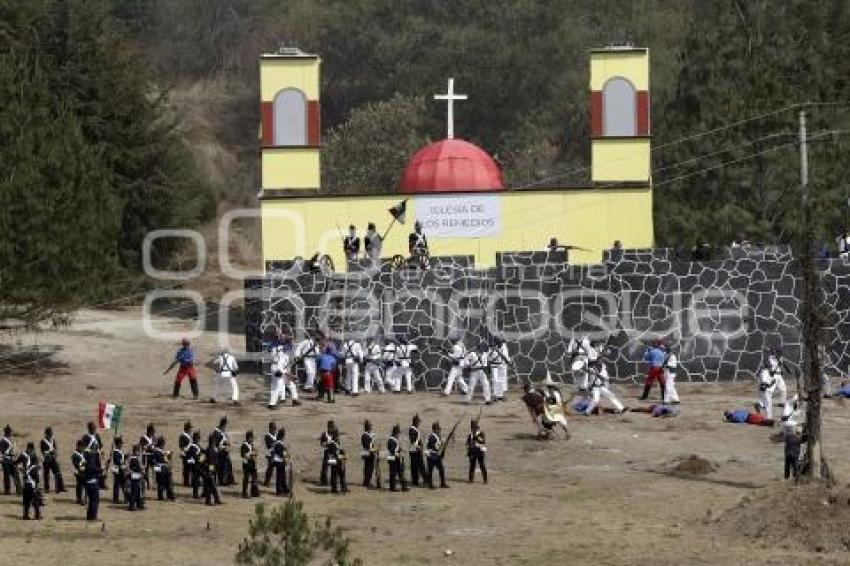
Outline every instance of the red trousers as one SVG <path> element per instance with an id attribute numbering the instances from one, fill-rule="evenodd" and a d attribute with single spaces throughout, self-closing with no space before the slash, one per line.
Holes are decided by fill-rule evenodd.
<path id="1" fill-rule="evenodd" d="M 196 370 L 192 365 L 188 367 L 180 367 L 177 373 L 175 380 L 176 384 L 181 384 L 184 379 L 188 377 L 189 380 L 193 382 L 196 381 L 197 377 Z"/>
<path id="2" fill-rule="evenodd" d="M 333 391 L 335 387 L 335 382 L 334 373 L 329 371 L 322 371 L 321 374 L 321 381 L 323 389 L 327 391 Z"/>
<path id="3" fill-rule="evenodd" d="M 657 381 L 663 388 L 664 382 L 664 372 L 662 367 L 651 367 L 648 372 L 646 377 L 645 386 L 650 387 Z"/>

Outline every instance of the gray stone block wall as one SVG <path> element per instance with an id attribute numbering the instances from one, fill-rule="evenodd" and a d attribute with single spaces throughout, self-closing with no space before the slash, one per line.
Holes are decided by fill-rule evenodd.
<path id="1" fill-rule="evenodd" d="M 707 261 L 694 261 L 672 250 L 611 250 L 599 266 L 573 266 L 541 252 L 499 253 L 497 268 L 474 269 L 468 256 L 433 258 L 431 271 L 392 271 L 385 265 L 373 271 L 362 269 L 327 277 L 321 274 L 299 274 L 284 263 L 263 278 L 246 281 L 246 289 L 255 293 L 246 303 L 246 339 L 248 351 L 260 351 L 263 339 L 283 327 L 302 335 L 304 328 L 319 328 L 337 339 L 344 334 L 407 337 L 419 346 L 420 354 L 413 368 L 422 387 L 438 387 L 448 370 L 447 350 L 453 338 L 461 335 L 469 348 L 498 334 L 506 338 L 515 363 L 511 379 L 542 378 L 547 370 L 557 377 L 570 379 L 570 360 L 564 350 L 571 336 L 588 335 L 608 342 L 608 369 L 617 380 L 640 380 L 645 370 L 642 358 L 647 341 L 662 337 L 679 352 L 683 368 L 679 379 L 698 381 L 734 380 L 755 374 L 768 347 L 782 347 L 787 360 L 799 367 L 801 355 L 800 269 L 787 247 L 778 247 L 716 250 Z M 821 261 L 825 306 L 828 317 L 827 348 L 829 364 L 842 371 L 850 362 L 850 265 L 840 259 Z"/>

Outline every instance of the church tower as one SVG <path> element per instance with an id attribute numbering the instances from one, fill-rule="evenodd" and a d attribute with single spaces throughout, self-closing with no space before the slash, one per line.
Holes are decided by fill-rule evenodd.
<path id="1" fill-rule="evenodd" d="M 307 54 L 296 48 L 282 48 L 276 53 L 262 55 L 260 63 L 261 117 L 261 187 L 263 196 L 275 193 L 298 191 L 318 191 L 320 186 L 320 58 L 316 55 Z"/>
<path id="2" fill-rule="evenodd" d="M 626 46 L 614 46 L 592 50 L 590 56 L 590 86 L 591 96 L 590 111 L 592 162 L 592 181 L 596 184 L 638 184 L 650 186 L 650 141 L 649 49 Z"/>

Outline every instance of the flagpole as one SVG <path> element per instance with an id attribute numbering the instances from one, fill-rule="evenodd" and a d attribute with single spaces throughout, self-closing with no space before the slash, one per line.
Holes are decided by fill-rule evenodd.
<path id="1" fill-rule="evenodd" d="M 385 240 L 387 235 L 396 222 L 397 220 L 395 216 L 393 216 L 393 219 L 391 223 L 381 238 L 382 242 L 383 241 Z"/>

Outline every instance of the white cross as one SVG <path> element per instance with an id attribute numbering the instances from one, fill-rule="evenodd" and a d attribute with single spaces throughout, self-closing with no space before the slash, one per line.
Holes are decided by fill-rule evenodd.
<path id="1" fill-rule="evenodd" d="M 467 94 L 454 94 L 454 79 L 449 77 L 448 84 L 447 93 L 434 95 L 435 100 L 447 100 L 447 138 L 451 140 L 454 136 L 454 126 L 453 103 L 456 100 L 467 100 Z"/>

